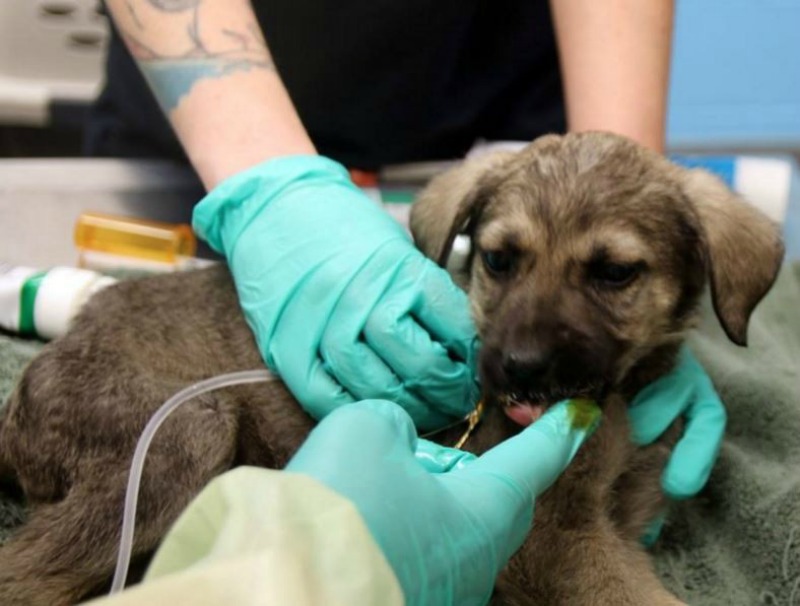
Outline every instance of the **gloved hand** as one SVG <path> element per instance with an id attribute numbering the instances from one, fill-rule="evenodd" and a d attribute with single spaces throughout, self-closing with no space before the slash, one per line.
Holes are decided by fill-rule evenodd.
<path id="1" fill-rule="evenodd" d="M 421 429 L 434 429 L 470 412 L 478 395 L 473 370 L 475 333 L 465 294 L 453 284 L 446 272 L 424 257 L 414 246 L 403 228 L 352 184 L 343 166 L 319 156 L 294 156 L 271 160 L 221 182 L 194 210 L 193 227 L 200 237 L 228 258 L 241 304 L 266 364 L 278 373 L 309 414 L 320 419 L 341 404 L 369 398 L 383 398 L 402 404 Z"/>
<path id="2" fill-rule="evenodd" d="M 685 416 L 686 423 L 684 433 L 672 453 L 662 478 L 662 486 L 667 495 L 675 499 L 688 498 L 698 493 L 707 482 L 721 445 L 726 423 L 726 412 L 708 376 L 688 348 L 684 347 L 680 353 L 677 367 L 672 372 L 649 385 L 635 397 L 629 409 L 633 441 L 640 445 L 650 444 L 663 434 L 678 417 Z"/>
<path id="3" fill-rule="evenodd" d="M 418 439 L 412 421 L 400 407 L 386 401 L 369 401 L 345 407 L 328 416 L 313 432 L 285 470 L 310 475 L 354 503 L 392 567 L 404 591 L 407 604 L 457 604 L 467 606 L 487 603 L 498 573 L 522 543 L 532 523 L 535 498 L 557 478 L 599 420 L 599 410 L 595 405 L 581 411 L 586 423 L 573 425 L 574 405 L 565 403 L 557 404 L 537 422 L 479 458 Z M 422 451 L 423 463 L 415 457 L 415 449 Z"/>

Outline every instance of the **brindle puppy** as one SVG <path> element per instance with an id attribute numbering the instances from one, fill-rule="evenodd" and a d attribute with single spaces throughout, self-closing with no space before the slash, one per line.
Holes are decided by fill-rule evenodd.
<path id="1" fill-rule="evenodd" d="M 744 345 L 749 314 L 772 285 L 783 253 L 776 227 L 705 172 L 684 170 L 622 138 L 601 133 L 540 138 L 520 154 L 500 154 L 467 163 L 435 180 L 413 208 L 412 227 L 418 244 L 427 255 L 443 261 L 457 232 L 470 234 L 474 250 L 457 277 L 468 290 L 481 342 L 481 375 L 486 398 L 493 405 L 468 447 L 478 453 L 519 430 L 518 423 L 536 417 L 551 403 L 566 396 L 592 396 L 605 407 L 603 422 L 570 467 L 537 504 L 534 532 L 504 572 L 498 584 L 497 601 L 518 604 L 621 605 L 678 603 L 657 580 L 638 540 L 648 521 L 665 507 L 658 481 L 678 428 L 659 444 L 638 450 L 630 443 L 624 408 L 635 392 L 670 369 L 708 275 L 719 320 L 733 341 Z M 184 385 L 219 373 L 261 367 L 261 359 L 238 307 L 233 285 L 225 268 L 121 283 L 97 295 L 79 316 L 67 336 L 49 345 L 29 366 L 14 393 L 0 432 L 0 466 L 19 482 L 32 507 L 29 521 L 0 552 L 0 604 L 55 604 L 72 603 L 100 589 L 113 571 L 128 467 L 137 437 L 158 405 Z M 143 558 L 153 550 L 182 509 L 213 476 L 239 463 L 281 468 L 314 425 L 279 383 L 219 390 L 187 404 L 164 423 L 150 450 L 141 492 L 134 553 Z"/>

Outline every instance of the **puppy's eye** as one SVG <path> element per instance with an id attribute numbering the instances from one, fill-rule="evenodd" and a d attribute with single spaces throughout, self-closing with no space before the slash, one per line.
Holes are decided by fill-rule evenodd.
<path id="1" fill-rule="evenodd" d="M 613 288 L 622 288 L 632 283 L 638 276 L 643 268 L 642 263 L 632 263 L 628 264 L 604 262 L 592 264 L 589 269 L 590 277 L 597 282 L 605 286 Z"/>
<path id="2" fill-rule="evenodd" d="M 497 275 L 507 274 L 513 269 L 516 255 L 511 251 L 481 251 L 481 257 L 486 267 L 490 273 Z"/>

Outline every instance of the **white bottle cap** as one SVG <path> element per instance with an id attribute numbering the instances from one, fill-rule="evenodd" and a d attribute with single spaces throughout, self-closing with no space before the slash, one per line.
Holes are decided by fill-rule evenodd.
<path id="1" fill-rule="evenodd" d="M 53 339 L 65 334 L 72 320 L 86 301 L 99 290 L 116 282 L 116 280 L 88 270 L 64 267 L 57 267 L 47 273 L 39 287 L 34 306 L 34 322 L 36 333 L 44 339 Z"/>

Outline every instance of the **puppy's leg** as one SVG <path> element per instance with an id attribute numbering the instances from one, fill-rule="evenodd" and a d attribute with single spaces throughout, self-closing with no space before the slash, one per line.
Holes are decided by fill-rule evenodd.
<path id="1" fill-rule="evenodd" d="M 617 480 L 627 470 L 634 448 L 627 439 L 629 435 L 625 405 L 619 398 L 613 398 L 605 403 L 603 419 L 597 432 L 586 442 L 564 474 L 537 502 L 533 531 L 519 552 L 514 557 L 498 582 L 498 592 L 508 604 L 520 605 L 625 606 L 675 605 L 680 603 L 666 591 L 652 571 L 647 555 L 635 542 L 625 538 L 609 514 L 615 499 L 614 487 Z"/>
<path id="2" fill-rule="evenodd" d="M 110 452 L 102 452 L 92 461 L 88 452 L 64 500 L 42 504 L 34 509 L 29 520 L 11 540 L 0 549 L 0 605 L 57 606 L 76 603 L 102 588 L 113 572 L 118 552 L 125 494 L 133 449 L 120 450 L 112 457 Z M 207 394 L 168 419 L 154 441 L 145 463 L 136 517 L 133 552 L 134 558 L 151 552 L 193 497 L 214 477 L 230 467 L 236 452 L 236 420 L 234 414 L 222 412 L 230 406 Z"/>
<path id="3" fill-rule="evenodd" d="M 653 571 L 649 557 L 641 547 L 621 538 L 611 520 L 596 520 L 592 525 L 581 529 L 566 529 L 547 524 L 537 527 L 498 580 L 496 594 L 493 604 L 513 606 L 549 606 L 562 604 L 572 606 L 676 606 L 683 604 L 665 589 Z"/>
<path id="4" fill-rule="evenodd" d="M 32 513 L 29 521 L 0 551 L 0 602 L 4 605 L 52 606 L 74 604 L 90 595 L 106 582 L 115 565 L 119 544 L 125 483 L 127 478 L 119 473 L 110 483 L 87 483 L 70 491 L 65 499 L 57 503 L 38 506 Z M 138 513 L 133 552 L 135 556 L 152 551 L 178 514 L 187 499 L 180 499 L 181 507 L 165 495 L 155 504 L 150 491 L 142 491 L 142 506 Z"/>
<path id="5" fill-rule="evenodd" d="M 626 541 L 624 563 L 626 567 L 627 583 L 636 587 L 637 591 L 646 598 L 642 605 L 665 606 L 685 606 L 685 603 L 672 594 L 665 588 L 653 569 L 651 557 L 639 543 L 637 538 L 636 542 Z"/>
<path id="6" fill-rule="evenodd" d="M 118 548 L 126 477 L 118 470 L 107 482 L 87 482 L 72 489 L 64 499 L 56 503 L 39 505 L 33 510 L 27 523 L 0 550 L 0 603 L 9 606 L 57 606 L 74 604 L 86 597 L 106 580 L 113 569 Z M 137 528 L 134 553 L 138 553 L 155 547 L 155 537 L 150 529 L 155 527 L 146 512 Z M 165 501 L 166 510 L 162 517 L 170 516 L 169 503 Z"/>
<path id="7" fill-rule="evenodd" d="M 108 581 L 115 566 L 119 545 L 127 471 L 120 469 L 104 481 L 86 482 L 72 489 L 64 501 L 38 506 L 19 533 L 0 549 L 0 604 L 7 606 L 21 605 L 50 606 L 73 604 L 95 593 Z M 213 474 L 198 474 L 191 478 L 185 473 L 157 479 L 148 476 L 140 489 L 133 548 L 133 558 L 151 552 L 194 495 L 212 478 Z M 159 462 L 155 462 L 156 467 L 166 467 Z"/>
<path id="8" fill-rule="evenodd" d="M 79 597 L 91 589 L 91 581 L 85 578 L 81 568 L 97 566 L 97 562 L 91 562 L 90 557 L 99 553 L 91 549 L 92 541 L 108 542 L 109 538 L 101 536 L 108 530 L 102 525 L 87 522 L 90 493 L 75 489 L 61 502 L 42 505 L 33 510 L 28 521 L 0 550 L 0 603 L 10 606 L 64 605 L 76 602 Z M 101 533 L 96 537 L 86 537 L 86 531 Z"/>
<path id="9" fill-rule="evenodd" d="M 559 595 L 563 598 L 556 602 L 541 602 L 587 606 L 676 606 L 683 604 L 665 589 L 653 570 L 649 557 L 639 545 L 621 538 L 613 523 L 607 518 L 593 528 L 563 536 L 564 552 L 557 557 L 558 565 L 552 567 L 552 573 L 561 576 Z"/>

